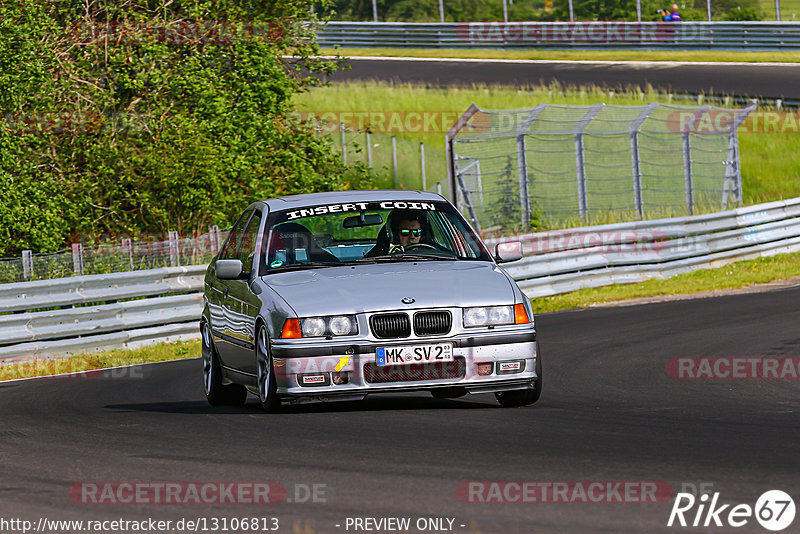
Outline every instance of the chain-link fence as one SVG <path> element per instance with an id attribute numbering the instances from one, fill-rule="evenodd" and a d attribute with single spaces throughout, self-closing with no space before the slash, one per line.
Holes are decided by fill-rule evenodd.
<path id="1" fill-rule="evenodd" d="M 120 240 L 118 244 L 105 243 L 95 246 L 79 243 L 73 243 L 70 249 L 49 253 L 33 253 L 25 249 L 20 258 L 0 258 L 0 283 L 20 282 L 30 280 L 59 278 L 69 276 L 131 271 L 183 265 L 197 265 L 209 262 L 227 236 L 227 231 L 221 231 L 217 226 L 211 226 L 208 233 L 192 238 L 180 238 L 176 232 L 168 232 L 166 238 L 154 236 L 139 239 L 125 238 Z"/>
<path id="2" fill-rule="evenodd" d="M 641 106 L 614 106 L 610 105 L 574 106 L 541 104 L 533 108 L 514 110 L 482 110 L 473 104 L 448 135 L 449 158 L 457 193 L 456 202 L 463 213 L 482 229 L 523 230 L 540 227 L 552 228 L 579 223 L 597 223 L 679 216 L 720 210 L 742 202 L 737 129 L 755 107 L 737 110 L 705 106 L 680 106 L 653 103 Z"/>
<path id="3" fill-rule="evenodd" d="M 422 190 L 436 192 L 449 198 L 449 182 L 447 175 L 445 151 L 439 148 L 388 134 L 359 131 L 341 124 L 338 132 L 329 134 L 336 149 L 341 152 L 346 163 L 361 162 L 369 166 L 379 188 L 393 189 Z"/>

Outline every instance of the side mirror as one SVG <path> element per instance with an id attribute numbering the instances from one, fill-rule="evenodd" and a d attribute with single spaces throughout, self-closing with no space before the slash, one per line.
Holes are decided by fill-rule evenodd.
<path id="1" fill-rule="evenodd" d="M 229 259 L 225 260 L 217 260 L 215 266 L 216 277 L 223 280 L 234 280 L 238 279 L 243 275 L 242 270 L 243 268 L 242 261 L 237 259 Z"/>
<path id="2" fill-rule="evenodd" d="M 498 262 L 504 263 L 505 262 L 512 262 L 520 260 L 523 256 L 522 243 L 518 241 L 514 241 L 512 242 L 500 243 L 496 244 L 495 251 L 495 256 Z"/>

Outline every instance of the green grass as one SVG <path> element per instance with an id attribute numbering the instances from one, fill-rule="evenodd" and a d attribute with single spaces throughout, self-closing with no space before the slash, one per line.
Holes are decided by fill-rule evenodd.
<path id="1" fill-rule="evenodd" d="M 535 314 L 568 309 L 585 308 L 595 304 L 666 295 L 692 294 L 716 290 L 741 288 L 800 276 L 800 253 L 792 253 L 738 262 L 717 268 L 700 270 L 675 276 L 667 279 L 654 279 L 643 282 L 628 284 L 621 284 L 585 289 L 549 297 L 540 297 L 531 300 Z"/>
<path id="2" fill-rule="evenodd" d="M 451 122 L 443 121 L 445 126 L 431 132 L 408 131 L 396 133 L 409 141 L 409 160 L 400 164 L 411 176 L 418 175 L 419 156 L 412 154 L 419 149 L 414 143 L 422 142 L 441 153 L 444 149 L 446 128 L 473 103 L 484 109 L 503 109 L 530 108 L 539 103 L 588 105 L 601 102 L 620 105 L 639 105 L 650 102 L 670 103 L 670 97 L 647 88 L 630 92 L 609 91 L 597 87 L 565 88 L 555 85 L 547 87 L 536 86 L 520 89 L 492 86 L 478 86 L 463 88 L 428 88 L 405 84 L 396 85 L 372 82 L 334 84 L 295 96 L 295 101 L 301 110 L 318 113 L 327 110 L 346 112 L 397 112 L 420 111 L 447 118 Z M 740 136 L 740 146 L 744 200 L 747 205 L 800 196 L 800 158 L 796 157 L 799 133 L 765 133 L 743 132 Z M 426 169 L 429 175 L 446 176 L 443 159 L 429 162 Z M 670 214 L 648 214 L 648 219 Z M 383 142 L 383 149 L 390 151 L 389 143 Z M 691 103 L 673 98 L 672 103 Z M 612 217 L 604 222 L 615 222 Z M 431 179 L 429 185 L 437 180 Z"/>
<path id="3" fill-rule="evenodd" d="M 800 52 L 792 51 L 770 52 L 746 51 L 678 51 L 656 50 L 541 50 L 537 49 L 521 50 L 461 49 L 412 49 L 390 48 L 342 48 L 338 49 L 322 49 L 322 53 L 328 55 L 338 54 L 345 56 L 408 57 L 455 58 L 544 60 L 649 61 L 733 62 L 800 62 Z M 774 14 L 774 2 L 771 10 Z"/>
<path id="4" fill-rule="evenodd" d="M 192 340 L 170 343 L 161 343 L 130 350 L 118 349 L 109 351 L 75 355 L 62 358 L 38 359 L 26 362 L 0 366 L 0 381 L 34 377 L 86 372 L 99 369 L 128 365 L 157 362 L 200 357 L 200 340 Z"/>

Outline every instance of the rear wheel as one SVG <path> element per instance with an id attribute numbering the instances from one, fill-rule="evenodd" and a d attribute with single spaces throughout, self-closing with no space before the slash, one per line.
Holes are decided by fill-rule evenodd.
<path id="1" fill-rule="evenodd" d="M 256 346 L 257 372 L 257 377 L 259 396 L 263 409 L 267 412 L 275 412 L 280 409 L 281 403 L 277 393 L 277 388 L 272 359 L 269 350 L 269 342 L 268 333 L 265 325 L 261 324 L 258 330 Z"/>
<path id="2" fill-rule="evenodd" d="M 204 321 L 201 325 L 201 348 L 203 367 L 204 390 L 209 404 L 214 405 L 242 405 L 246 402 L 247 392 L 243 385 L 235 384 L 223 385 L 221 367 L 214 346 L 210 328 Z"/>
<path id="3" fill-rule="evenodd" d="M 496 398 L 502 407 L 517 407 L 530 405 L 536 403 L 540 398 L 542 390 L 542 371 L 541 356 L 538 350 L 538 344 L 537 347 L 536 369 L 537 377 L 534 387 L 530 389 L 499 392 L 495 394 Z"/>

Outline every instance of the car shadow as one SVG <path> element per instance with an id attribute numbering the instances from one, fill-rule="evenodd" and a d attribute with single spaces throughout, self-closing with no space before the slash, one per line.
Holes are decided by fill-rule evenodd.
<path id="1" fill-rule="evenodd" d="M 256 399 L 251 399 L 243 406 L 211 406 L 205 401 L 187 401 L 113 404 L 103 407 L 110 410 L 190 414 L 262 414 L 266 415 L 331 413 L 390 411 L 453 410 L 500 408 L 489 400 L 481 401 L 462 399 L 439 399 L 420 397 L 398 396 L 377 396 L 359 401 L 319 402 L 291 405 L 285 405 L 275 414 L 265 414 Z"/>

